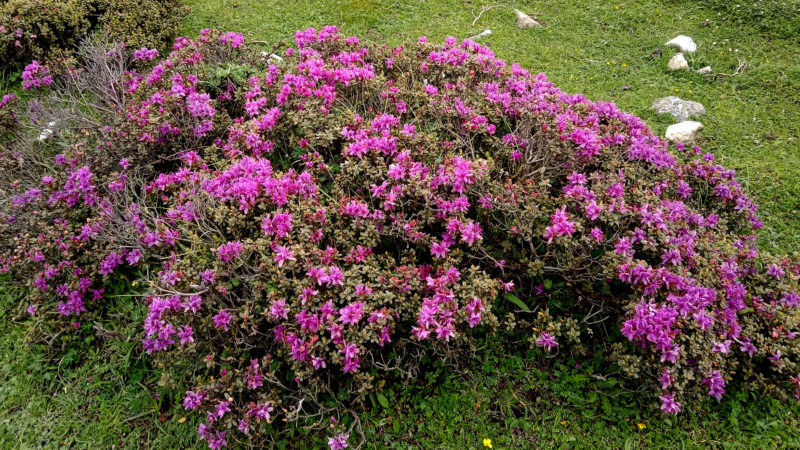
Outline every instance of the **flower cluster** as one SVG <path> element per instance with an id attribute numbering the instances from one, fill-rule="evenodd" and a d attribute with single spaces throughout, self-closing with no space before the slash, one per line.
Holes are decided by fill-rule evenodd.
<path id="1" fill-rule="evenodd" d="M 49 86 L 53 81 L 47 66 L 43 65 L 38 61 L 34 60 L 23 69 L 21 77 L 23 81 L 22 86 L 24 90 Z"/>

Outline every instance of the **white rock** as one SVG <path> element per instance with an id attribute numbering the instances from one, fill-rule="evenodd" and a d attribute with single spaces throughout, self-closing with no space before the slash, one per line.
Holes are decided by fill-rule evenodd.
<path id="1" fill-rule="evenodd" d="M 711 74 L 713 71 L 711 66 L 706 66 L 702 68 L 697 70 L 696 73 L 704 75 L 709 74 Z"/>
<path id="2" fill-rule="evenodd" d="M 469 38 L 467 39 L 473 41 L 474 41 L 483 37 L 491 35 L 492 33 L 491 29 L 487 29 L 482 32 L 476 35 Z"/>
<path id="3" fill-rule="evenodd" d="M 700 122 L 692 121 L 685 121 L 669 126 L 666 131 L 665 136 L 669 141 L 687 143 L 697 140 L 700 136 L 700 132 L 703 128 L 703 126 Z"/>
<path id="4" fill-rule="evenodd" d="M 667 46 L 673 46 L 678 48 L 682 52 L 691 53 L 695 52 L 697 48 L 696 44 L 691 37 L 683 35 L 679 35 L 665 44 Z"/>
<path id="5" fill-rule="evenodd" d="M 541 27 L 540 23 L 531 17 L 519 10 L 515 10 L 517 19 L 517 24 L 518 28 L 522 29 L 526 29 L 536 27 Z"/>
<path id="6" fill-rule="evenodd" d="M 678 53 L 669 60 L 668 64 L 668 68 L 672 70 L 688 70 L 689 66 L 687 61 L 682 53 Z"/>
<path id="7" fill-rule="evenodd" d="M 56 126 L 56 121 L 52 121 L 47 124 L 48 128 L 43 129 L 37 139 L 39 141 L 43 141 L 50 137 L 53 133 L 52 127 Z"/>
<path id="8" fill-rule="evenodd" d="M 275 54 L 270 54 L 265 51 L 261 51 L 262 60 L 268 63 L 273 63 L 279 65 L 284 62 L 283 58 Z"/>

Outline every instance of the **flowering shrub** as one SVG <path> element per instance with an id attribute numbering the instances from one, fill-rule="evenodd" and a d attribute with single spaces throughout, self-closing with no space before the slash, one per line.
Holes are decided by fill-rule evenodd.
<path id="1" fill-rule="evenodd" d="M 34 59 L 47 60 L 67 55 L 83 40 L 97 31 L 110 41 L 125 42 L 133 48 L 145 47 L 164 47 L 175 35 L 183 14 L 181 2 L 177 0 L 153 0 L 141 1 L 119 0 L 8 0 L 0 4 L 0 63 L 7 65 L 22 63 Z"/>
<path id="2" fill-rule="evenodd" d="M 188 384 L 183 407 L 206 413 L 198 433 L 213 449 L 232 439 L 268 440 L 275 421 L 307 420 L 323 427 L 344 411 L 341 402 L 360 399 L 387 370 L 414 375 L 421 351 L 455 351 L 471 341 L 475 329 L 494 330 L 500 323 L 492 313 L 505 294 L 519 305 L 538 309 L 535 319 L 508 321 L 530 336 L 531 345 L 551 353 L 568 344 L 587 350 L 609 347 L 626 375 L 647 380 L 665 413 L 678 413 L 686 400 L 706 396 L 720 399 L 733 379 L 775 396 L 792 395 L 800 384 L 798 339 L 798 260 L 759 252 L 756 246 L 757 208 L 728 171 L 696 147 L 670 149 L 637 118 L 609 104 L 563 93 L 545 78 L 499 60 L 487 47 L 449 37 L 442 46 L 420 41 L 400 47 L 366 46 L 327 27 L 296 32 L 295 45 L 282 49 L 282 62 L 263 58 L 237 34 L 204 30 L 197 40 L 179 38 L 168 56 L 138 49 L 132 60 L 153 65 L 150 69 L 124 72 L 125 102 L 95 130 L 59 134 L 72 143 L 69 152 L 57 154 L 51 174 L 10 185 L 14 195 L 5 213 L 6 235 L 15 239 L 1 263 L 35 288 L 30 314 L 76 321 L 102 306 L 104 280 L 137 264 L 151 271 L 131 272 L 149 283 L 142 347 L 160 364 L 166 381 Z M 346 429 L 330 439 L 332 449 L 347 446 Z"/>

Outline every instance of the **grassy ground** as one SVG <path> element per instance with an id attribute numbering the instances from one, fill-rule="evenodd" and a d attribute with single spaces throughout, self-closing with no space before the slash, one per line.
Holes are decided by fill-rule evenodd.
<path id="1" fill-rule="evenodd" d="M 672 94 L 706 105 L 704 148 L 716 153 L 725 165 L 739 170 L 740 178 L 761 204 L 766 225 L 763 244 L 785 250 L 800 250 L 800 60 L 797 52 L 800 36 L 785 32 L 785 15 L 766 15 L 750 22 L 747 11 L 709 9 L 715 1 L 642 1 L 623 3 L 581 0 L 502 2 L 471 25 L 484 3 L 448 1 L 330 0 L 323 1 L 187 0 L 192 9 L 183 31 L 192 35 L 205 26 L 246 32 L 250 38 L 267 40 L 290 39 L 295 30 L 332 23 L 367 40 L 399 43 L 422 34 L 438 41 L 450 34 L 465 38 L 490 28 L 494 33 L 486 40 L 501 57 L 547 75 L 568 92 L 583 92 L 590 98 L 614 101 L 624 109 L 643 117 L 660 134 L 672 121 L 670 116 L 658 117 L 649 108 L 652 99 Z M 415 384 L 391 386 L 367 402 L 361 424 L 368 448 L 481 448 L 483 439 L 491 438 L 494 448 L 577 447 L 800 447 L 800 409 L 736 389 L 721 404 L 706 400 L 676 419 L 664 419 L 650 404 L 616 379 L 596 376 L 595 362 L 582 361 L 580 367 L 566 356 L 550 362 L 538 353 L 508 355 L 497 343 L 487 342 L 460 373 L 439 364 Z M 98 352 L 93 342 L 75 342 L 57 359 L 48 359 L 40 350 L 20 344 L 26 330 L 9 319 L 19 293 L 0 279 L 0 448 L 93 448 L 126 447 L 179 448 L 198 446 L 195 436 L 196 419 L 175 406 L 175 393 L 160 387 L 136 340 L 111 340 Z M 694 69 L 709 64 L 718 72 L 732 73 L 742 58 L 750 65 L 742 75 L 709 80 L 692 72 L 668 72 L 666 65 L 671 49 L 651 58 L 651 52 L 679 33 L 691 35 L 700 48 L 689 60 Z M 324 433 L 289 432 L 277 447 L 310 448 L 324 446 Z M 524 9 L 547 27 L 523 31 L 515 28 L 513 8 Z M 143 310 L 132 297 L 118 297 L 115 311 L 138 322 Z M 112 317 L 103 327 L 137 337 L 140 330 L 120 330 Z"/>

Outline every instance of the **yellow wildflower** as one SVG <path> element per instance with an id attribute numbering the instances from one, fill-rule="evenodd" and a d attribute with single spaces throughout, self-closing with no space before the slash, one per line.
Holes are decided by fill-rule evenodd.
<path id="1" fill-rule="evenodd" d="M 483 438 L 483 443 L 484 447 L 493 448 L 491 439 L 487 438 L 485 438 L 484 440 Z"/>
<path id="2" fill-rule="evenodd" d="M 642 430 L 646 428 L 646 425 L 643 423 L 638 423 L 637 425 L 640 431 L 641 430 Z"/>

